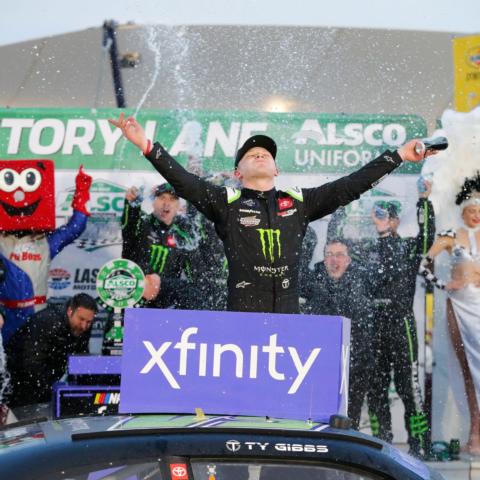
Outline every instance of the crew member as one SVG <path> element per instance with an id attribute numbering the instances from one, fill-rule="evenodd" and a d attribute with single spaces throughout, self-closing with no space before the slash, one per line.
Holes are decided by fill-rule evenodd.
<path id="1" fill-rule="evenodd" d="M 200 296 L 193 293 L 194 287 L 189 280 L 191 265 L 191 257 L 196 246 L 191 234 L 187 221 L 179 216 L 180 204 L 179 198 L 170 184 L 165 183 L 155 187 L 152 192 L 152 214 L 147 214 L 141 210 L 140 191 L 134 187 L 127 190 L 122 219 L 122 225 L 123 247 L 122 256 L 135 262 L 140 266 L 146 275 L 146 284 L 150 291 L 152 285 L 158 284 L 158 291 L 147 292 L 146 298 L 150 301 L 150 305 L 159 308 L 174 308 L 193 309 L 200 304 Z"/>
<path id="2" fill-rule="evenodd" d="M 30 317 L 26 323 L 15 333 L 6 347 L 7 359 L 7 367 L 10 374 L 12 391 L 8 398 L 8 406 L 13 408 L 36 403 L 49 402 L 52 396 L 52 385 L 62 377 L 66 370 L 68 355 L 88 353 L 89 342 L 92 323 L 97 311 L 97 306 L 95 300 L 87 294 L 81 293 L 72 297 L 62 309 L 52 305 Z"/>
<path id="3" fill-rule="evenodd" d="M 324 252 L 324 261 L 316 264 L 312 270 L 304 271 L 301 278 L 302 296 L 305 300 L 304 311 L 310 314 L 343 316 L 351 320 L 349 385 L 348 406 L 348 415 L 352 419 L 354 428 L 359 429 L 362 404 L 367 392 L 371 377 L 374 373 L 371 343 L 372 333 L 372 311 L 366 288 L 363 273 L 349 255 L 349 248 L 346 240 L 333 238 L 327 242 Z"/>
<path id="4" fill-rule="evenodd" d="M 434 211 L 428 196 L 431 190 L 430 184 L 417 203 L 417 217 L 419 230 L 416 237 L 400 237 L 397 230 L 400 223 L 398 203 L 392 202 L 380 202 L 375 205 L 372 217 L 378 234 L 378 239 L 361 250 L 361 255 L 365 260 L 368 271 L 368 283 L 374 305 L 372 350 L 374 354 L 375 372 L 371 379 L 368 397 L 373 433 L 388 442 L 392 442 L 391 417 L 388 393 L 393 371 L 393 379 L 396 390 L 405 407 L 405 425 L 411 454 L 419 456 L 425 446 L 425 435 L 429 428 L 424 410 L 418 371 L 418 343 L 413 306 L 418 268 L 423 255 L 427 252 L 434 240 Z"/>

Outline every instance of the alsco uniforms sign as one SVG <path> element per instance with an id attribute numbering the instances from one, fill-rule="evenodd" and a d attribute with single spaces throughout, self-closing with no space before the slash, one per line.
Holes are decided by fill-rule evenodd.
<path id="1" fill-rule="evenodd" d="M 342 173 L 356 170 L 387 149 L 394 150 L 411 138 L 426 136 L 426 126 L 424 120 L 414 115 L 341 115 L 306 113 L 216 112 L 206 111 L 142 111 L 136 116 L 150 139 L 159 140 L 170 153 L 184 164 L 193 157 L 199 159 L 204 172 L 231 171 L 236 150 L 250 135 L 261 133 L 274 137 L 278 145 L 278 165 L 283 173 Z M 118 117 L 119 110 L 59 109 L 0 109 L 0 159 L 54 158 L 56 169 L 77 169 L 81 163 L 88 170 L 152 170 L 150 164 L 141 158 L 138 149 L 122 138 L 120 131 L 109 124 L 108 118 Z M 416 173 L 420 168 L 410 163 L 401 167 L 397 173 Z"/>

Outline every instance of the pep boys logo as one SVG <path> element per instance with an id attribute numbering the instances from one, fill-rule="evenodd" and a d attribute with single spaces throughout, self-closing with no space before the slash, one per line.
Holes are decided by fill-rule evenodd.
<path id="1" fill-rule="evenodd" d="M 176 343 L 170 341 L 164 342 L 157 348 L 149 341 L 143 341 L 144 346 L 151 357 L 139 373 L 146 375 L 157 366 L 172 389 L 181 389 L 180 377 L 186 377 L 188 364 L 192 362 L 198 366 L 198 377 L 207 377 L 209 371 L 213 377 L 220 377 L 222 369 L 222 355 L 226 352 L 232 352 L 235 357 L 235 377 L 240 378 L 248 377 L 256 380 L 259 368 L 267 367 L 269 376 L 275 380 L 288 383 L 288 394 L 295 394 L 304 381 L 322 348 L 314 348 L 303 362 L 295 346 L 284 347 L 278 344 L 278 334 L 271 334 L 267 345 L 260 345 L 252 344 L 247 352 L 238 345 L 232 343 L 224 344 L 216 343 L 212 344 L 190 341 L 190 338 L 197 334 L 199 329 L 195 327 L 188 327 L 182 334 Z M 277 369 L 277 356 L 286 354 L 296 369 L 296 377 L 292 379 L 286 378 L 285 374 Z M 171 348 L 179 351 L 174 365 L 167 365 L 162 356 Z"/>

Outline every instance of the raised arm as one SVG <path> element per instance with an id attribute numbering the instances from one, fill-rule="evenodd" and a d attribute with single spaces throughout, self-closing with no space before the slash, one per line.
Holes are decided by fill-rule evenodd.
<path id="1" fill-rule="evenodd" d="M 89 190 L 92 182 L 92 177 L 83 170 L 83 166 L 80 166 L 79 170 L 76 176 L 75 182 L 76 186 L 74 196 L 72 202 L 73 214 L 68 223 L 52 232 L 48 236 L 48 241 L 51 259 L 52 259 L 64 248 L 71 243 L 82 234 L 86 227 L 88 218 L 91 215 L 87 209 L 87 203 L 90 198 Z"/>
<path id="2" fill-rule="evenodd" d="M 136 119 L 132 117 L 125 118 L 123 113 L 121 113 L 118 120 L 109 119 L 110 123 L 121 129 L 124 136 L 141 150 L 154 167 L 175 189 L 178 195 L 190 202 L 208 218 L 214 222 L 218 220 L 222 215 L 226 214 L 227 195 L 225 189 L 211 184 L 184 169 L 158 142 L 154 144 L 147 138 L 143 129 Z"/>
<path id="3" fill-rule="evenodd" d="M 424 183 L 424 191 L 419 191 L 419 198 L 416 206 L 417 208 L 417 221 L 419 229 L 416 239 L 416 253 L 418 261 L 427 254 L 428 250 L 432 247 L 435 237 L 435 215 L 432 202 L 428 199 L 432 188 L 432 184 L 420 177 L 419 181 Z"/>
<path id="4" fill-rule="evenodd" d="M 355 172 L 339 179 L 316 188 L 303 189 L 308 217 L 310 221 L 320 218 L 331 213 L 341 206 L 344 206 L 360 197 L 360 195 L 370 189 L 381 181 L 404 161 L 414 162 L 415 163 L 437 152 L 425 152 L 425 150 L 420 151 L 415 148 L 419 145 L 419 140 L 411 140 L 396 151 L 387 151 Z"/>
<path id="5" fill-rule="evenodd" d="M 433 272 L 433 266 L 434 258 L 439 255 L 443 251 L 447 250 L 450 254 L 452 248 L 454 245 L 454 240 L 455 236 L 454 232 L 442 232 L 435 242 L 433 244 L 427 253 L 427 254 L 421 261 L 419 269 L 419 274 L 425 278 L 427 282 L 434 284 L 437 288 L 442 289 L 447 288 L 447 284 L 435 276 Z"/>

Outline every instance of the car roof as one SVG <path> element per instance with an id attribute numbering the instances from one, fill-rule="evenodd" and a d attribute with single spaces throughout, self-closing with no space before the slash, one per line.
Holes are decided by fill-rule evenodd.
<path id="1" fill-rule="evenodd" d="M 124 431 L 148 432 L 155 429 L 167 430 L 172 429 L 246 429 L 250 430 L 293 432 L 316 435 L 314 432 L 333 433 L 359 441 L 370 443 L 378 448 L 382 448 L 383 442 L 357 431 L 351 430 L 334 429 L 327 424 L 315 422 L 264 417 L 258 417 L 223 415 L 205 415 L 201 413 L 196 415 L 174 414 L 130 415 L 102 416 L 81 416 L 48 421 L 44 418 L 26 422 L 20 422 L 8 425 L 0 429 L 0 455 L 2 451 L 2 444 L 13 443 L 11 439 L 18 435 L 22 436 L 27 428 L 42 430 L 45 439 L 49 441 L 68 441 L 72 436 L 80 433 L 99 434 L 103 432 Z"/>
<path id="2" fill-rule="evenodd" d="M 79 417 L 48 421 L 43 420 L 26 424 L 14 424 L 0 431 L 0 476 L 15 474 L 15 478 L 29 478 L 27 465 L 30 457 L 37 468 L 47 471 L 53 462 L 63 466 L 78 465 L 95 459 L 103 461 L 122 452 L 138 451 L 161 456 L 157 449 L 160 444 L 163 454 L 182 455 L 193 458 L 206 457 L 226 457 L 234 455 L 226 446 L 228 442 L 235 442 L 244 447 L 240 453 L 257 459 L 268 453 L 266 459 L 299 460 L 355 465 L 360 468 L 373 469 L 372 465 L 389 478 L 415 479 L 432 478 L 429 469 L 422 463 L 400 452 L 390 445 L 372 437 L 350 429 L 335 428 L 320 423 L 272 418 L 212 415 L 131 415 Z M 252 449 L 252 445 L 284 446 L 268 452 Z M 321 453 L 308 453 L 320 449 Z"/>

